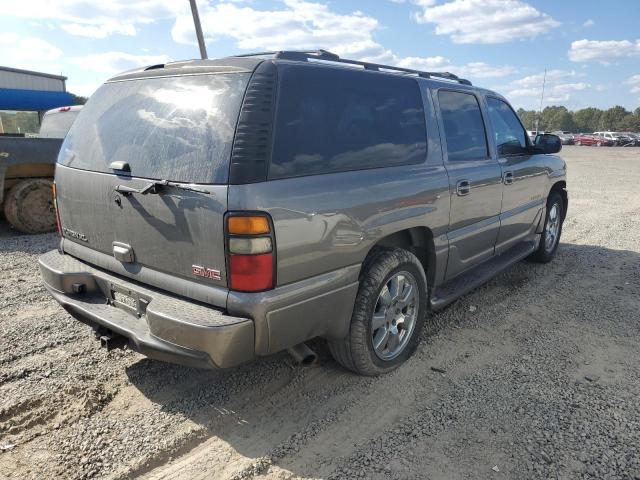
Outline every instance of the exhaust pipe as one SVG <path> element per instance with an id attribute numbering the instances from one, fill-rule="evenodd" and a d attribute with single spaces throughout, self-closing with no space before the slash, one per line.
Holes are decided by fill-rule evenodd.
<path id="1" fill-rule="evenodd" d="M 298 364 L 305 366 L 309 366 L 317 361 L 317 354 L 312 350 L 304 343 L 301 343 L 287 349 L 287 351 L 293 358 Z"/>

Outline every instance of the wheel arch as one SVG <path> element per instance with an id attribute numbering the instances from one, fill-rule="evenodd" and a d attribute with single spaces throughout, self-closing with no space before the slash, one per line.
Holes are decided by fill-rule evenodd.
<path id="1" fill-rule="evenodd" d="M 367 254 L 367 259 L 377 247 L 402 248 L 411 252 L 417 257 L 423 267 L 427 278 L 427 282 L 429 290 L 433 287 L 435 279 L 436 265 L 436 259 L 434 239 L 432 231 L 427 227 L 413 227 L 395 232 L 380 239 L 371 247 Z"/>
<path id="2" fill-rule="evenodd" d="M 554 183 L 550 190 L 549 195 L 553 193 L 558 193 L 563 200 L 563 221 L 566 216 L 568 207 L 568 196 L 566 186 L 566 181 L 562 180 Z"/>

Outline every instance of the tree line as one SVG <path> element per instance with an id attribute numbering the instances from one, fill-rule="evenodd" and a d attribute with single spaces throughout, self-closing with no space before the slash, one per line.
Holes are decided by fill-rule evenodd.
<path id="1" fill-rule="evenodd" d="M 563 106 L 548 106 L 540 113 L 533 110 L 525 110 L 521 108 L 516 111 L 527 130 L 536 130 L 536 122 L 539 118 L 539 131 L 564 131 L 588 133 L 599 131 L 623 131 L 640 132 L 640 107 L 631 112 L 621 106 L 617 106 L 604 110 L 592 107 L 571 111 Z"/>

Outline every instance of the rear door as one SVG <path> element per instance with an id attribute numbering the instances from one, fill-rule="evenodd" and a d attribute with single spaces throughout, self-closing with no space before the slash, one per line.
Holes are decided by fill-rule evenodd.
<path id="1" fill-rule="evenodd" d="M 175 277 L 226 288 L 223 218 L 227 208 L 227 188 L 230 152 L 239 111 L 249 73 L 232 73 L 150 78 L 114 82 L 103 85 L 91 98 L 76 120 L 62 146 L 56 178 L 60 214 L 66 250 L 75 256 L 147 283 L 171 290 L 166 280 Z M 161 186 L 144 193 L 125 192 L 126 189 L 142 189 L 162 179 L 202 191 L 191 191 L 173 186 Z M 179 293 L 189 295 L 189 289 L 180 288 Z M 203 271 L 208 273 L 205 277 L 193 275 Z"/>
<path id="2" fill-rule="evenodd" d="M 534 153 L 529 147 L 526 137 L 526 132 L 517 116 L 508 103 L 498 97 L 486 96 L 487 110 L 491 126 L 491 135 L 497 158 L 502 170 L 504 188 L 502 196 L 501 225 L 495 252 L 499 253 L 524 240 L 532 240 L 545 203 L 545 189 L 547 178 L 544 155 Z"/>
<path id="3" fill-rule="evenodd" d="M 485 260 L 493 255 L 500 224 L 499 220 L 502 193 L 501 170 L 496 160 L 490 156 L 488 147 L 484 120 L 478 98 L 472 92 L 441 89 L 435 95 L 438 104 L 444 157 L 449 178 L 451 202 L 449 233 L 449 255 L 446 278 L 449 279 Z"/>

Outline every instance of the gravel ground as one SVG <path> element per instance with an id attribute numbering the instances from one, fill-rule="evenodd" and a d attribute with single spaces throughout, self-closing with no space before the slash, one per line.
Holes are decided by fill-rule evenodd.
<path id="1" fill-rule="evenodd" d="M 397 371 L 375 379 L 357 377 L 339 368 L 322 342 L 313 343 L 321 357 L 317 367 L 296 367 L 284 353 L 227 372 L 203 371 L 151 361 L 131 351 L 100 350 L 89 328 L 70 318 L 41 287 L 36 258 L 56 245 L 56 235 L 20 236 L 0 226 L 0 478 L 148 478 L 152 479 L 331 478 L 479 478 L 640 479 L 640 350 L 640 149 L 567 147 L 561 152 L 569 164 L 570 208 L 557 258 L 547 266 L 522 262 L 431 318 L 415 357 Z"/>

